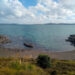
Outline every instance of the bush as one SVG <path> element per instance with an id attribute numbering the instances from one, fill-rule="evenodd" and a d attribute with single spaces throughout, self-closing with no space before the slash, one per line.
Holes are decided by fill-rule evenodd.
<path id="1" fill-rule="evenodd" d="M 55 70 L 51 72 L 51 75 L 57 75 L 57 70 L 56 72 Z"/>
<path id="2" fill-rule="evenodd" d="M 43 68 L 49 68 L 51 65 L 50 61 L 50 57 L 47 55 L 39 55 L 37 58 L 37 65 L 38 65 Z"/>

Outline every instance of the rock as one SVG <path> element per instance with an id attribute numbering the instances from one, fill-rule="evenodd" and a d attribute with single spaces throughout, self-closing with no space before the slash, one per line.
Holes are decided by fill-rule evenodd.
<path id="1" fill-rule="evenodd" d="M 65 40 L 71 43 L 71 44 L 75 46 L 75 34 L 74 35 L 70 35 L 68 38 L 68 39 Z"/>
<path id="2" fill-rule="evenodd" d="M 5 35 L 0 35 L 0 44 L 3 44 L 11 42 L 8 37 L 4 36 Z"/>
<path id="3" fill-rule="evenodd" d="M 75 35 L 70 35 L 66 41 L 75 42 Z"/>
<path id="4" fill-rule="evenodd" d="M 31 48 L 33 48 L 33 45 L 28 43 L 24 43 L 24 46 Z"/>

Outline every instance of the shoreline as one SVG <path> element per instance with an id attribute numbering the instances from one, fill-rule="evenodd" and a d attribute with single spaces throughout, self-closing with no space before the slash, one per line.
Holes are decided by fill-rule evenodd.
<path id="1" fill-rule="evenodd" d="M 67 60 L 75 60 L 75 50 L 69 51 L 59 52 L 55 52 L 43 50 L 32 50 L 34 49 L 30 50 L 25 49 L 11 48 L 0 48 L 0 57 L 24 57 L 31 58 L 35 58 L 40 54 L 45 54 L 49 55 L 52 59 Z"/>

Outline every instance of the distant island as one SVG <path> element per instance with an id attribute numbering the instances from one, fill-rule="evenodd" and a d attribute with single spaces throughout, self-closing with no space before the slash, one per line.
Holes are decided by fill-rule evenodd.
<path id="1" fill-rule="evenodd" d="M 43 24 L 46 25 L 75 25 L 75 23 L 45 23 L 47 24 Z"/>
<path id="2" fill-rule="evenodd" d="M 75 23 L 49 23 L 37 24 L 24 24 L 12 23 L 0 23 L 0 25 L 75 25 Z"/>

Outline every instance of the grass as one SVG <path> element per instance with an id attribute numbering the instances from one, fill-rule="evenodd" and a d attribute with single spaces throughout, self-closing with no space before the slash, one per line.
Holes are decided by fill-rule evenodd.
<path id="1" fill-rule="evenodd" d="M 44 69 L 39 67 L 36 63 L 36 60 L 28 59 L 23 58 L 21 64 L 19 60 L 20 59 L 15 58 L 17 59 L 13 58 L 0 58 L 0 75 L 75 75 L 75 60 L 61 60 L 51 59 L 51 67 L 49 68 Z"/>
<path id="2" fill-rule="evenodd" d="M 54 60 L 56 59 L 52 60 L 52 64 L 51 68 L 47 69 L 48 72 L 51 73 L 55 71 L 57 73 L 54 75 L 75 75 L 75 60 Z"/>
<path id="3" fill-rule="evenodd" d="M 0 75 L 48 75 L 48 73 L 47 72 L 43 72 L 45 71 L 39 67 L 34 63 L 32 61 L 34 60 L 28 60 L 30 59 L 27 60 L 26 58 L 26 61 L 22 61 L 22 63 L 19 62 L 19 59 L 9 58 L 0 58 Z"/>

